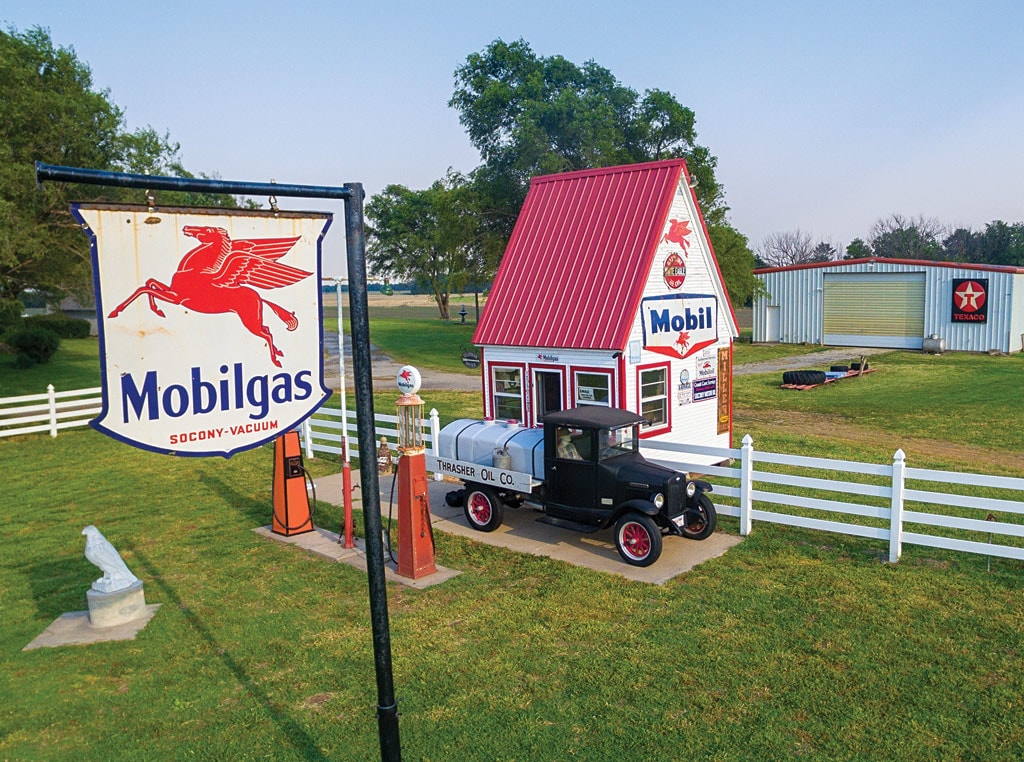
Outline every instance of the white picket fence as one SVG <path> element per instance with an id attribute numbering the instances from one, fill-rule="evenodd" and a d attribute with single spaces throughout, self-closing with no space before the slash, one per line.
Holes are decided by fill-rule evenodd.
<path id="1" fill-rule="evenodd" d="M 47 432 L 55 438 L 59 430 L 85 425 L 101 411 L 101 387 L 56 392 L 51 383 L 44 394 L 26 395 L 0 399 L 0 438 L 23 434 Z"/>
<path id="2" fill-rule="evenodd" d="M 341 410 L 330 408 L 320 408 L 316 413 L 300 425 L 300 438 L 307 458 L 312 458 L 319 452 L 341 456 L 343 452 L 342 443 L 342 431 L 346 438 L 345 442 L 350 458 L 359 458 L 357 435 L 358 425 L 355 411 L 346 411 L 346 421 L 343 426 Z M 382 437 L 386 438 L 389 450 L 393 452 L 397 450 L 398 443 L 397 416 L 375 413 L 375 440 L 379 443 Z M 432 452 L 437 439 L 437 433 L 440 429 L 439 415 L 436 409 L 432 409 L 428 417 L 421 422 L 421 434 L 423 446 Z M 376 458 L 376 451 L 370 456 Z"/>
<path id="3" fill-rule="evenodd" d="M 648 459 L 677 470 L 698 473 L 711 481 L 719 514 L 738 518 L 740 534 L 750 535 L 755 520 L 863 537 L 887 543 L 889 561 L 897 562 L 905 544 L 1024 560 L 1024 479 L 1020 478 L 914 468 L 907 466 L 903 450 L 897 450 L 891 463 L 876 464 L 756 451 L 751 437 L 745 436 L 740 449 L 643 441 L 642 450 Z M 0 399 L 0 437 L 40 432 L 56 435 L 59 430 L 85 424 L 101 410 L 100 388 L 55 392 L 51 384 L 47 393 Z M 341 410 L 322 408 L 299 427 L 306 458 L 320 453 L 342 455 L 342 435 L 346 436 L 349 457 L 359 457 L 355 411 L 348 411 L 344 425 Z M 375 439 L 386 436 L 390 450 L 396 450 L 398 437 L 396 416 L 376 414 Z M 433 452 L 440 426 L 437 410 L 431 410 L 422 427 L 423 445 Z M 709 456 L 731 465 L 710 466 L 686 460 L 688 455 Z M 822 498 L 818 493 L 839 494 L 847 499 Z M 980 489 L 1002 497 L 969 494 Z M 783 512 L 775 506 L 794 508 L 797 512 Z M 722 503 L 722 496 L 737 504 Z"/>

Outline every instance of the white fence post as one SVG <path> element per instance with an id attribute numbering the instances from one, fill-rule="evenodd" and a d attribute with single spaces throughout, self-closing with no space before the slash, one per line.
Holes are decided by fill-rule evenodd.
<path id="1" fill-rule="evenodd" d="M 747 433 L 742 440 L 741 457 L 741 470 L 739 532 L 743 536 L 749 535 L 752 529 L 752 520 L 751 516 L 752 506 L 752 475 L 754 454 L 753 441 L 751 436 Z"/>
<path id="2" fill-rule="evenodd" d="M 431 436 L 431 454 L 435 456 L 439 456 L 439 435 L 440 429 L 439 414 L 436 408 L 432 408 L 429 415 Z M 443 481 L 443 475 L 439 472 L 434 472 L 434 481 Z"/>
<path id="3" fill-rule="evenodd" d="M 892 476 L 891 514 L 890 526 L 889 563 L 895 563 L 899 560 L 902 550 L 903 520 L 906 460 L 904 451 L 899 449 L 894 454 Z"/>
<path id="4" fill-rule="evenodd" d="M 305 457 L 310 460 L 314 458 L 312 437 L 311 424 L 311 418 L 306 418 L 301 425 L 301 431 L 304 439 L 305 451 Z"/>
<path id="5" fill-rule="evenodd" d="M 57 438 L 57 426 L 56 405 L 55 390 L 53 384 L 48 384 L 47 389 L 49 413 L 50 434 L 52 438 Z"/>

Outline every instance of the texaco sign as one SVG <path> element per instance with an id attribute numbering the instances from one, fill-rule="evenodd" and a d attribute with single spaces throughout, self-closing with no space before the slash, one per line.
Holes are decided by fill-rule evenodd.
<path id="1" fill-rule="evenodd" d="M 82 204 L 71 207 L 91 239 L 102 368 L 103 410 L 91 425 L 110 436 L 143 449 L 188 456 L 230 455 L 268 442 L 310 416 L 331 394 L 323 385 L 320 273 L 320 243 L 332 219 L 330 214 L 193 209 L 150 210 L 145 207 Z"/>

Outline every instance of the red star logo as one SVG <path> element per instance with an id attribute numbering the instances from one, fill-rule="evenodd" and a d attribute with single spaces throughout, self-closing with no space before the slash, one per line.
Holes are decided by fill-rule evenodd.
<path id="1" fill-rule="evenodd" d="M 960 284 L 954 292 L 953 297 L 959 310 L 963 312 L 972 313 L 977 311 L 984 305 L 986 296 L 985 289 L 978 283 L 974 281 L 968 281 L 968 282 Z"/>

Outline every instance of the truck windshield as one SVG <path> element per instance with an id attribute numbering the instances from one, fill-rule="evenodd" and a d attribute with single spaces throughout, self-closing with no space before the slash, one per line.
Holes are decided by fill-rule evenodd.
<path id="1" fill-rule="evenodd" d="M 599 460 L 603 460 L 634 451 L 634 426 L 615 430 L 602 429 L 598 431 L 599 453 Z"/>

